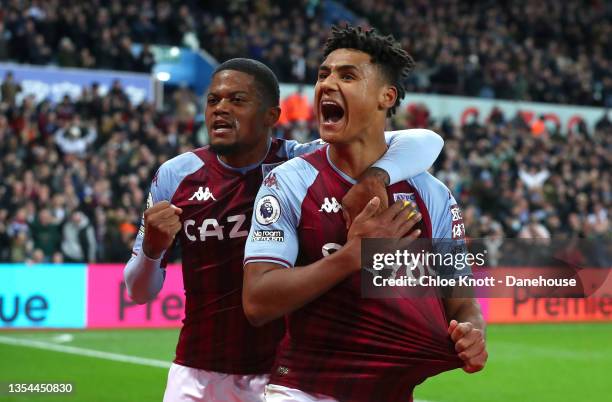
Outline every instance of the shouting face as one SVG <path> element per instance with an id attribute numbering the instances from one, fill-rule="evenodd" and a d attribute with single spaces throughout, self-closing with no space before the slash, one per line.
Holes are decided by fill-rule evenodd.
<path id="1" fill-rule="evenodd" d="M 394 87 L 387 84 L 379 67 L 371 62 L 371 56 L 364 52 L 352 49 L 342 49 L 332 51 L 319 68 L 318 78 L 315 88 L 315 104 L 317 111 L 320 135 L 323 140 L 330 143 L 345 143 L 367 132 L 374 125 L 383 127 L 387 109 L 393 105 L 397 96 L 397 91 Z"/>

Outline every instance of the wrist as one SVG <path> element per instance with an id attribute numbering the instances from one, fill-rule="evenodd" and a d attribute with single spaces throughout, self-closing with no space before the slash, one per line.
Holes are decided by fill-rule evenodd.
<path id="1" fill-rule="evenodd" d="M 388 186 L 390 183 L 390 177 L 388 173 L 383 169 L 378 167 L 372 166 L 363 173 L 359 179 L 359 181 L 372 180 L 381 182 L 384 186 Z"/>
<path id="2" fill-rule="evenodd" d="M 339 266 L 351 272 L 355 272 L 361 270 L 361 238 L 352 238 L 346 242 L 344 246 L 330 257 L 338 260 L 334 262 Z"/>
<path id="3" fill-rule="evenodd" d="M 148 246 L 147 241 L 143 242 L 142 251 L 146 257 L 152 260 L 157 260 L 161 257 L 162 251 L 157 251 L 152 249 Z"/>

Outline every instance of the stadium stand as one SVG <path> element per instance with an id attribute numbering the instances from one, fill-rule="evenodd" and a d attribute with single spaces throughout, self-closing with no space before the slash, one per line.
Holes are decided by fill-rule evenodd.
<path id="1" fill-rule="evenodd" d="M 138 55 L 131 51 L 132 43 L 151 43 L 204 48 L 220 61 L 239 56 L 261 60 L 271 67 L 282 82 L 313 83 L 321 56 L 321 44 L 328 34 L 327 17 L 341 2 L 353 12 L 337 15 L 354 18 L 363 25 L 371 25 L 395 35 L 418 62 L 410 87 L 411 92 L 422 92 L 612 107 L 612 3 L 598 0 L 585 3 L 575 0 L 561 2 L 549 0 L 535 2 L 524 0 L 509 2 L 481 1 L 476 2 L 446 1 L 396 1 L 378 2 L 366 0 L 336 2 L 312 0 L 287 1 L 271 0 L 252 2 L 238 0 L 138 2 L 102 1 L 75 2 L 55 0 L 32 1 L 0 0 L 0 60 L 11 59 L 21 63 L 44 64 L 51 62 L 64 66 L 142 71 L 150 71 L 154 57 L 146 45 Z"/>
<path id="2" fill-rule="evenodd" d="M 26 96 L 19 102 L 20 84 L 9 76 L 1 77 L 0 127 L 0 262 L 82 261 L 126 262 L 154 171 L 164 161 L 197 145 L 198 125 L 193 118 L 199 102 L 187 88 L 180 88 L 170 99 L 170 107 L 160 112 L 149 104 L 131 105 L 119 83 L 103 97 L 95 87 L 83 88 L 82 97 L 53 104 Z M 398 36 L 419 63 L 410 87 L 413 91 L 605 106 L 612 107 L 612 30 L 610 5 L 603 2 L 545 2 L 514 2 L 507 7 L 495 2 L 392 2 L 385 4 L 365 1 L 343 2 L 357 15 L 368 15 L 368 21 Z M 153 61 L 147 45 L 139 55 L 131 54 L 132 43 L 184 44 L 197 42 L 220 61 L 237 56 L 258 58 L 272 67 L 283 82 L 313 83 L 327 29 L 323 24 L 324 1 L 209 1 L 205 9 L 196 1 L 143 2 L 137 6 L 130 2 L 108 1 L 74 2 L 0 0 L 0 59 L 25 63 L 141 71 L 150 71 Z M 527 126 L 519 116 L 506 116 L 496 111 L 483 123 L 433 120 L 426 109 L 412 104 L 400 112 L 392 122 L 393 128 L 428 127 L 444 135 L 446 149 L 435 167 L 435 174 L 446 182 L 464 207 L 464 222 L 470 237 L 570 237 L 595 238 L 610 235 L 612 122 L 608 112 L 592 130 L 584 126 L 567 133 L 545 124 Z M 282 103 L 291 113 L 284 116 L 276 135 L 305 141 L 316 138 L 316 129 L 302 97 L 298 93 Z M 394 15 L 415 16 L 399 24 Z"/>

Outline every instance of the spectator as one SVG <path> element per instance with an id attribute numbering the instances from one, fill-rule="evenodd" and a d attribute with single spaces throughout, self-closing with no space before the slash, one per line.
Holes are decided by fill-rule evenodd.
<path id="1" fill-rule="evenodd" d="M 87 127 L 87 134 L 83 137 L 83 129 L 78 125 L 79 121 L 77 118 L 67 129 L 61 128 L 58 129 L 55 134 L 55 142 L 64 154 L 73 154 L 81 157 L 85 156 L 86 151 L 89 145 L 90 145 L 97 139 L 97 132 L 94 126 Z"/>
<path id="2" fill-rule="evenodd" d="M 69 220 L 64 223 L 62 230 L 62 236 L 61 249 L 65 261 L 74 263 L 83 262 L 87 262 L 91 263 L 96 261 L 96 250 L 97 244 L 93 226 L 92 226 L 88 217 L 79 210 L 75 210 L 69 216 Z"/>
<path id="3" fill-rule="evenodd" d="M 55 220 L 48 209 L 44 208 L 38 212 L 38 216 L 36 220 L 30 224 L 30 232 L 32 235 L 34 250 L 40 250 L 43 254 L 43 260 L 46 262 L 50 262 L 55 253 L 60 250 L 61 236 L 60 225 Z"/>
<path id="4" fill-rule="evenodd" d="M 75 47 L 70 38 L 65 37 L 60 40 L 59 52 L 57 56 L 57 61 L 60 67 L 77 67 L 79 64 L 78 56 L 76 52 Z"/>
<path id="5" fill-rule="evenodd" d="M 15 105 L 17 95 L 22 91 L 21 85 L 14 81 L 14 77 L 12 72 L 8 71 L 5 75 L 4 81 L 2 82 L 1 89 L 2 102 L 6 103 L 11 107 Z"/>
<path id="6" fill-rule="evenodd" d="M 523 167 L 519 169 L 519 176 L 528 189 L 534 189 L 541 188 L 545 181 L 549 178 L 550 174 L 547 169 L 543 169 L 539 171 L 534 167 L 532 167 L 528 170 Z"/>

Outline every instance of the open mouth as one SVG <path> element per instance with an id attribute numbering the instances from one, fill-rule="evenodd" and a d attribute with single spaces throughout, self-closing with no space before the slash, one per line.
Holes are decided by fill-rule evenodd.
<path id="1" fill-rule="evenodd" d="M 212 130 L 216 132 L 227 132 L 233 130 L 233 125 L 226 121 L 222 120 L 216 120 L 218 121 L 214 121 L 212 126 Z"/>
<path id="2" fill-rule="evenodd" d="M 343 107 L 334 101 L 327 100 L 323 100 L 320 107 L 322 119 L 322 123 L 331 123 L 331 124 L 339 122 L 343 118 L 345 114 Z"/>

